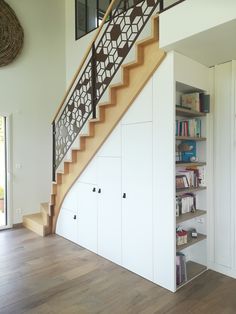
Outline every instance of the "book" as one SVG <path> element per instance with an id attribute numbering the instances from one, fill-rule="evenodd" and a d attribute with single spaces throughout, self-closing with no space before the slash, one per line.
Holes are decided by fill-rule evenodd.
<path id="1" fill-rule="evenodd" d="M 191 212 L 195 212 L 196 208 L 196 196 L 192 193 L 186 193 L 186 194 L 179 196 L 176 197 L 176 217 L 177 217 L 183 214 Z"/>
<path id="2" fill-rule="evenodd" d="M 181 152 L 181 160 L 184 162 L 190 162 L 192 157 L 195 157 L 196 159 L 196 141 L 192 140 L 188 140 L 186 141 L 182 141 L 181 144 L 182 146 L 186 145 L 186 148 L 188 145 L 189 149 L 188 151 L 185 151 Z"/>
<path id="3" fill-rule="evenodd" d="M 181 189 L 188 188 L 189 186 L 188 180 L 186 176 L 187 175 L 181 174 L 176 174 L 176 189 Z"/>
<path id="4" fill-rule="evenodd" d="M 210 111 L 210 95 L 206 95 L 203 93 L 201 93 L 200 96 L 200 111 L 204 113 L 209 113 Z"/>
<path id="5" fill-rule="evenodd" d="M 198 171 L 199 185 L 201 187 L 206 187 L 206 166 L 199 166 L 197 167 Z"/>
<path id="6" fill-rule="evenodd" d="M 186 257 L 183 253 L 179 252 L 177 252 L 176 257 L 176 284 L 179 285 L 182 283 L 187 281 L 187 276 L 186 261 Z"/>
<path id="7" fill-rule="evenodd" d="M 181 97 L 181 105 L 190 109 L 196 111 L 200 112 L 200 93 L 197 92 L 193 93 L 183 94 Z"/>

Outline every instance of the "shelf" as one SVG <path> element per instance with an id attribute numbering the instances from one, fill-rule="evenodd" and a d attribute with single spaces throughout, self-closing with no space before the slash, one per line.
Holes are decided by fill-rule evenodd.
<path id="1" fill-rule="evenodd" d="M 177 286 L 178 289 L 182 287 L 197 277 L 203 273 L 207 270 L 207 267 L 201 264 L 196 263 L 192 261 L 188 261 L 186 264 L 187 272 L 187 281 L 184 282 Z"/>
<path id="2" fill-rule="evenodd" d="M 176 108 L 176 116 L 194 117 L 202 117 L 206 116 L 206 113 L 196 111 L 183 108 L 177 107 Z"/>
<path id="3" fill-rule="evenodd" d="M 206 214 L 206 211 L 204 210 L 199 210 L 197 209 L 194 213 L 190 212 L 189 213 L 181 214 L 181 215 L 176 217 L 176 223 L 179 224 L 185 221 L 190 220 L 192 219 Z"/>
<path id="4" fill-rule="evenodd" d="M 206 187 L 198 187 L 196 188 L 188 188 L 180 189 L 176 190 L 176 196 L 177 196 L 187 193 L 191 193 L 201 191 L 206 190 Z"/>
<path id="5" fill-rule="evenodd" d="M 176 136 L 176 140 L 187 140 L 202 141 L 206 141 L 206 137 L 197 137 L 183 136 Z"/>
<path id="6" fill-rule="evenodd" d="M 183 250 L 186 249 L 186 248 L 196 244 L 200 242 L 201 241 L 205 240 L 207 237 L 208 236 L 198 233 L 198 237 L 196 239 L 194 238 L 188 237 L 188 243 L 178 246 L 176 246 L 176 251 L 178 252 Z"/>
<path id="7" fill-rule="evenodd" d="M 206 162 L 176 162 L 176 167 L 190 167 L 195 166 L 193 167 L 198 166 L 202 166 L 206 165 Z"/>

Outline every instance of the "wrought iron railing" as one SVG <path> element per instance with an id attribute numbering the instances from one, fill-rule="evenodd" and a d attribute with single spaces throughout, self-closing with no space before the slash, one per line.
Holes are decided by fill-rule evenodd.
<path id="1" fill-rule="evenodd" d="M 82 73 L 77 73 L 79 77 L 75 77 L 58 111 L 52 124 L 53 132 L 53 182 L 55 179 L 55 174 L 56 170 L 72 145 L 91 114 L 95 119 L 96 115 L 96 107 L 120 66 L 128 54 L 147 22 L 159 5 L 159 13 L 165 10 L 163 0 L 120 0 L 117 5 L 117 0 L 113 0 L 109 7 L 102 24 L 101 29 L 109 16 L 111 17 L 105 28 L 101 37 L 96 44 L 98 33 L 96 36 L 80 69 Z M 113 4 L 115 8 L 113 11 Z"/>

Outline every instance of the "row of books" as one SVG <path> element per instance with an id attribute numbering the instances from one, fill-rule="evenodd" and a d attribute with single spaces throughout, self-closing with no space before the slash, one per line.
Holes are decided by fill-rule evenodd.
<path id="1" fill-rule="evenodd" d="M 181 106 L 188 109 L 200 112 L 209 113 L 210 109 L 210 97 L 209 95 L 205 95 L 204 93 L 195 92 L 193 93 L 183 94 L 181 97 Z"/>
<path id="2" fill-rule="evenodd" d="M 192 188 L 193 186 L 194 188 L 201 187 L 205 187 L 206 185 L 206 177 L 205 175 L 206 171 L 205 166 L 199 166 L 197 167 L 193 167 L 187 168 L 184 170 L 178 170 L 176 173 L 176 189 Z"/>
<path id="3" fill-rule="evenodd" d="M 196 198 L 194 194 L 190 193 L 186 193 L 186 194 L 176 197 L 176 216 L 180 216 L 180 215 L 191 212 L 195 212 L 196 210 Z"/>
<path id="4" fill-rule="evenodd" d="M 186 261 L 186 257 L 183 253 L 179 252 L 177 252 L 176 257 L 176 281 L 177 285 L 179 285 L 187 281 L 187 276 Z"/>
<path id="5" fill-rule="evenodd" d="M 197 137 L 201 137 L 201 119 L 197 118 L 193 119 L 183 120 L 176 120 L 176 136 L 184 136 Z"/>

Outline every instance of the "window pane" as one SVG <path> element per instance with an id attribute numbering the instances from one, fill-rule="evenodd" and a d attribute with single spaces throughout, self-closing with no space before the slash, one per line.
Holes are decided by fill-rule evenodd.
<path id="1" fill-rule="evenodd" d="M 86 0 L 76 0 L 76 39 L 77 39 L 81 37 L 86 34 Z"/>
<path id="2" fill-rule="evenodd" d="M 97 26 L 97 1 L 95 0 L 87 0 L 87 32 L 88 32 L 96 28 Z"/>

